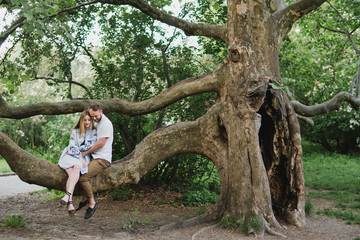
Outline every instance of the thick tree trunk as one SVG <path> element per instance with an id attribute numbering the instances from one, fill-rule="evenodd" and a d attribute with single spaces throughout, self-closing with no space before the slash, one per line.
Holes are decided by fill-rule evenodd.
<path id="1" fill-rule="evenodd" d="M 219 94 L 221 109 L 220 117 L 228 150 L 228 156 L 225 161 L 228 165 L 228 186 L 221 186 L 227 188 L 227 194 L 225 202 L 225 211 L 228 216 L 244 220 L 248 227 L 249 232 L 254 231 L 251 222 L 258 221 L 262 227 L 260 232 L 269 229 L 270 224 L 279 228 L 279 225 L 274 214 L 282 216 L 293 224 L 301 225 L 305 223 L 303 186 L 304 186 L 300 135 L 298 123 L 286 95 L 271 88 L 270 83 L 281 84 L 278 60 L 278 35 L 279 31 L 270 13 L 257 1 L 230 0 L 228 6 L 228 19 L 232 19 L 227 24 L 228 58 L 217 72 L 218 77 L 223 85 Z"/>

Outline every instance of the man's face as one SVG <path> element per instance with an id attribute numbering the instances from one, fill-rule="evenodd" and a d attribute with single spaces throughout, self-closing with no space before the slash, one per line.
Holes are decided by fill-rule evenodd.
<path id="1" fill-rule="evenodd" d="M 101 120 L 103 113 L 103 111 L 102 110 L 94 111 L 91 109 L 89 109 L 89 112 L 91 117 L 95 122 L 99 122 Z"/>

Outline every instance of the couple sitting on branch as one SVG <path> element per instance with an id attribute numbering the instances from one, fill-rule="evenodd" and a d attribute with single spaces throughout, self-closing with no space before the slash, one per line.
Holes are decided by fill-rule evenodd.
<path id="1" fill-rule="evenodd" d="M 112 157 L 113 130 L 113 126 L 110 120 L 104 115 L 100 105 L 91 105 L 88 110 L 82 112 L 78 121 L 74 128 L 71 131 L 69 144 L 63 151 L 58 163 L 59 166 L 67 172 L 68 176 L 66 184 L 66 195 L 61 199 L 60 203 L 67 206 L 68 214 L 74 214 L 89 203 L 89 206 L 84 217 L 86 219 L 90 218 L 94 213 L 98 206 L 94 198 L 90 179 L 100 173 L 106 168 L 110 166 Z M 79 204 L 78 208 L 74 208 L 72 200 L 72 197 L 77 181 L 81 187 L 81 195 L 82 199 Z"/>

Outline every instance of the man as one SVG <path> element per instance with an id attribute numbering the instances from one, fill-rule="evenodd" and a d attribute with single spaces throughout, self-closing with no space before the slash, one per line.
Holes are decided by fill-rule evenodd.
<path id="1" fill-rule="evenodd" d="M 110 166 L 112 158 L 113 129 L 113 126 L 110 120 L 104 115 L 102 110 L 99 105 L 91 105 L 89 108 L 89 112 L 91 117 L 95 122 L 95 126 L 97 130 L 97 143 L 92 146 L 88 151 L 82 152 L 83 156 L 92 153 L 92 158 L 88 166 L 88 172 L 80 177 L 79 182 L 82 189 L 82 200 L 79 204 L 79 207 L 75 210 L 78 211 L 89 203 L 89 206 L 84 217 L 86 219 L 90 218 L 94 213 L 98 206 L 98 205 L 95 201 L 90 180 L 93 177 L 97 175 L 101 172 L 106 168 Z"/>

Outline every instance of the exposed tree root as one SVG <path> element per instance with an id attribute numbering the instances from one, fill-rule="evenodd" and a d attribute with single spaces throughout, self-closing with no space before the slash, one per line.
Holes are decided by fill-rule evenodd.
<path id="1" fill-rule="evenodd" d="M 207 213 L 203 213 L 205 214 L 190 219 L 184 220 L 180 220 L 180 221 L 168 224 L 161 227 L 156 231 L 156 234 L 160 234 L 167 231 L 175 229 L 188 227 L 191 226 L 198 225 L 204 223 L 208 223 L 219 220 L 223 215 L 224 213 L 224 206 L 223 201 L 219 200 L 218 203 Z"/>
<path id="2" fill-rule="evenodd" d="M 272 222 L 271 224 L 264 219 L 265 226 L 264 227 L 264 232 L 265 232 L 271 235 L 278 236 L 285 238 L 286 238 L 286 236 L 278 232 L 273 230 L 272 228 L 271 230 L 271 226 L 275 226 L 277 228 L 282 228 L 282 227 L 277 221 L 274 216 L 274 218 L 276 222 L 274 225 L 273 221 L 270 222 Z"/>
<path id="3" fill-rule="evenodd" d="M 217 226 L 219 225 L 217 224 L 207 227 L 205 227 L 199 230 L 199 231 L 192 235 L 192 240 L 195 240 L 196 236 L 208 230 L 212 229 Z"/>
<path id="4" fill-rule="evenodd" d="M 191 226 L 198 225 L 204 223 L 208 223 L 215 220 L 213 214 L 205 214 L 204 216 L 200 216 L 185 220 L 183 220 L 165 225 L 159 228 L 156 232 L 158 234 L 175 229 L 188 227 Z"/>
<path id="5" fill-rule="evenodd" d="M 286 238 L 286 236 L 278 232 L 271 229 L 270 226 L 266 226 L 265 230 L 268 234 L 276 236 L 280 236 L 281 237 Z"/>

